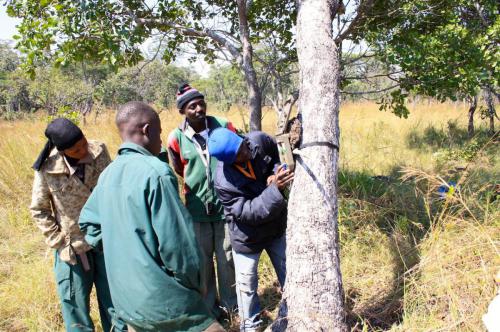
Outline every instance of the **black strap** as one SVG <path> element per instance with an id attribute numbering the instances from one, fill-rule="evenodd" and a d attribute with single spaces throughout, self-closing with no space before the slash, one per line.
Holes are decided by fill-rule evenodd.
<path id="1" fill-rule="evenodd" d="M 335 207 L 333 203 L 335 201 L 329 195 L 314 173 L 304 161 L 300 154 L 296 155 L 296 159 L 299 165 L 300 164 L 316 185 L 322 196 L 325 202 L 332 211 L 335 211 Z M 302 143 L 299 149 L 302 149 L 315 146 L 325 146 L 335 150 L 339 151 L 339 146 L 331 142 L 327 141 L 314 141 L 316 142 Z"/>
<path id="2" fill-rule="evenodd" d="M 297 162 L 302 166 L 305 171 L 316 185 L 322 196 L 325 202 L 333 213 L 335 211 L 335 207 L 333 204 L 334 200 L 329 195 L 326 191 L 322 184 L 319 181 L 317 177 L 314 173 L 305 162 L 300 155 L 297 155 Z"/>
<path id="3" fill-rule="evenodd" d="M 54 145 L 50 139 L 49 139 L 44 146 L 36 160 L 32 166 L 33 170 L 40 171 L 41 167 L 50 154 L 52 149 L 54 148 Z"/>
<path id="4" fill-rule="evenodd" d="M 314 141 L 316 142 L 302 143 L 299 149 L 303 149 L 308 147 L 317 146 L 325 146 L 335 150 L 339 151 L 339 146 L 331 142 L 327 141 Z"/>

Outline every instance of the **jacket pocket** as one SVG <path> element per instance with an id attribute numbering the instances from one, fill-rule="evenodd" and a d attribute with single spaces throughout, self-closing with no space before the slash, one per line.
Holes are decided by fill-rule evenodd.
<path id="1" fill-rule="evenodd" d="M 72 270 L 71 266 L 67 263 L 62 261 L 58 256 L 57 250 L 56 252 L 54 270 L 57 287 L 58 294 L 61 300 L 61 301 L 65 301 L 70 302 L 73 298 L 72 275 Z"/>
<path id="2" fill-rule="evenodd" d="M 68 175 L 64 174 L 59 174 L 55 175 L 51 175 L 47 177 L 47 184 L 49 188 L 49 190 L 53 193 L 61 192 L 65 190 L 65 189 L 70 183 L 70 178 Z"/>

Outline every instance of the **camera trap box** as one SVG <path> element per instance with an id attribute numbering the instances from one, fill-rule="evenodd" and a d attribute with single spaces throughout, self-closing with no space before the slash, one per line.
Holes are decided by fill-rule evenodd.
<path id="1" fill-rule="evenodd" d="M 290 142 L 290 135 L 288 134 L 280 134 L 276 136 L 276 138 L 280 160 L 281 164 L 287 164 L 287 167 L 293 172 L 295 168 L 295 163 Z"/>

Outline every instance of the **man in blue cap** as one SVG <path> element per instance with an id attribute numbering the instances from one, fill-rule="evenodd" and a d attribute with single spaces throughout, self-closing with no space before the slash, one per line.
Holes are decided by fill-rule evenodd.
<path id="1" fill-rule="evenodd" d="M 260 256 L 264 249 L 268 253 L 278 278 L 280 285 L 284 286 L 286 271 L 285 249 L 286 249 L 285 237 L 287 210 L 287 202 L 282 192 L 293 179 L 294 174 L 280 164 L 277 145 L 273 138 L 262 132 L 252 132 L 242 137 L 225 128 L 218 128 L 213 131 L 208 140 L 209 154 L 219 160 L 215 174 L 214 184 L 218 196 L 224 208 L 225 218 L 229 225 L 236 275 L 236 285 L 241 331 L 257 331 L 261 323 L 260 316 L 260 306 L 257 293 L 258 281 L 257 269 Z"/>

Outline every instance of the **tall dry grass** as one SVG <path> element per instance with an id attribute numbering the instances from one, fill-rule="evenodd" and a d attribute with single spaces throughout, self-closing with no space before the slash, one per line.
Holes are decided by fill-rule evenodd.
<path id="1" fill-rule="evenodd" d="M 468 144 L 463 137 L 466 120 L 466 110 L 462 104 L 415 104 L 408 119 L 400 119 L 391 114 L 379 112 L 375 103 L 343 104 L 340 117 L 341 135 L 340 175 L 339 180 L 340 202 L 339 216 L 342 252 L 342 268 L 349 319 L 355 330 L 442 331 L 482 330 L 480 318 L 493 294 L 492 276 L 500 266 L 498 251 L 499 241 L 499 199 L 493 200 L 491 185 L 497 183 L 500 173 L 497 143 L 491 143 L 488 148 L 477 153 L 472 162 L 440 161 L 442 149 L 460 148 Z M 62 323 L 52 270 L 53 258 L 28 213 L 33 172 L 30 167 L 44 141 L 45 116 L 39 115 L 31 119 L 0 123 L 0 331 L 63 331 Z M 104 141 L 113 156 L 121 141 L 114 127 L 112 111 L 80 123 L 87 137 Z M 260 267 L 261 274 L 260 291 L 268 320 L 275 316 L 279 299 L 274 276 L 269 260 L 265 256 Z M 462 179 L 459 202 L 454 196 L 445 203 L 436 197 L 435 186 L 440 180 Z M 177 111 L 163 110 L 160 114 L 164 131 L 163 138 L 182 120 Z M 227 113 L 211 113 L 229 118 L 238 128 L 244 128 L 249 120 L 243 109 L 235 108 Z M 276 115 L 268 109 L 263 117 L 263 129 L 271 134 L 275 131 Z M 401 170 L 407 170 L 407 181 L 400 181 Z M 93 300 L 93 319 L 99 321 L 96 306 Z"/>

